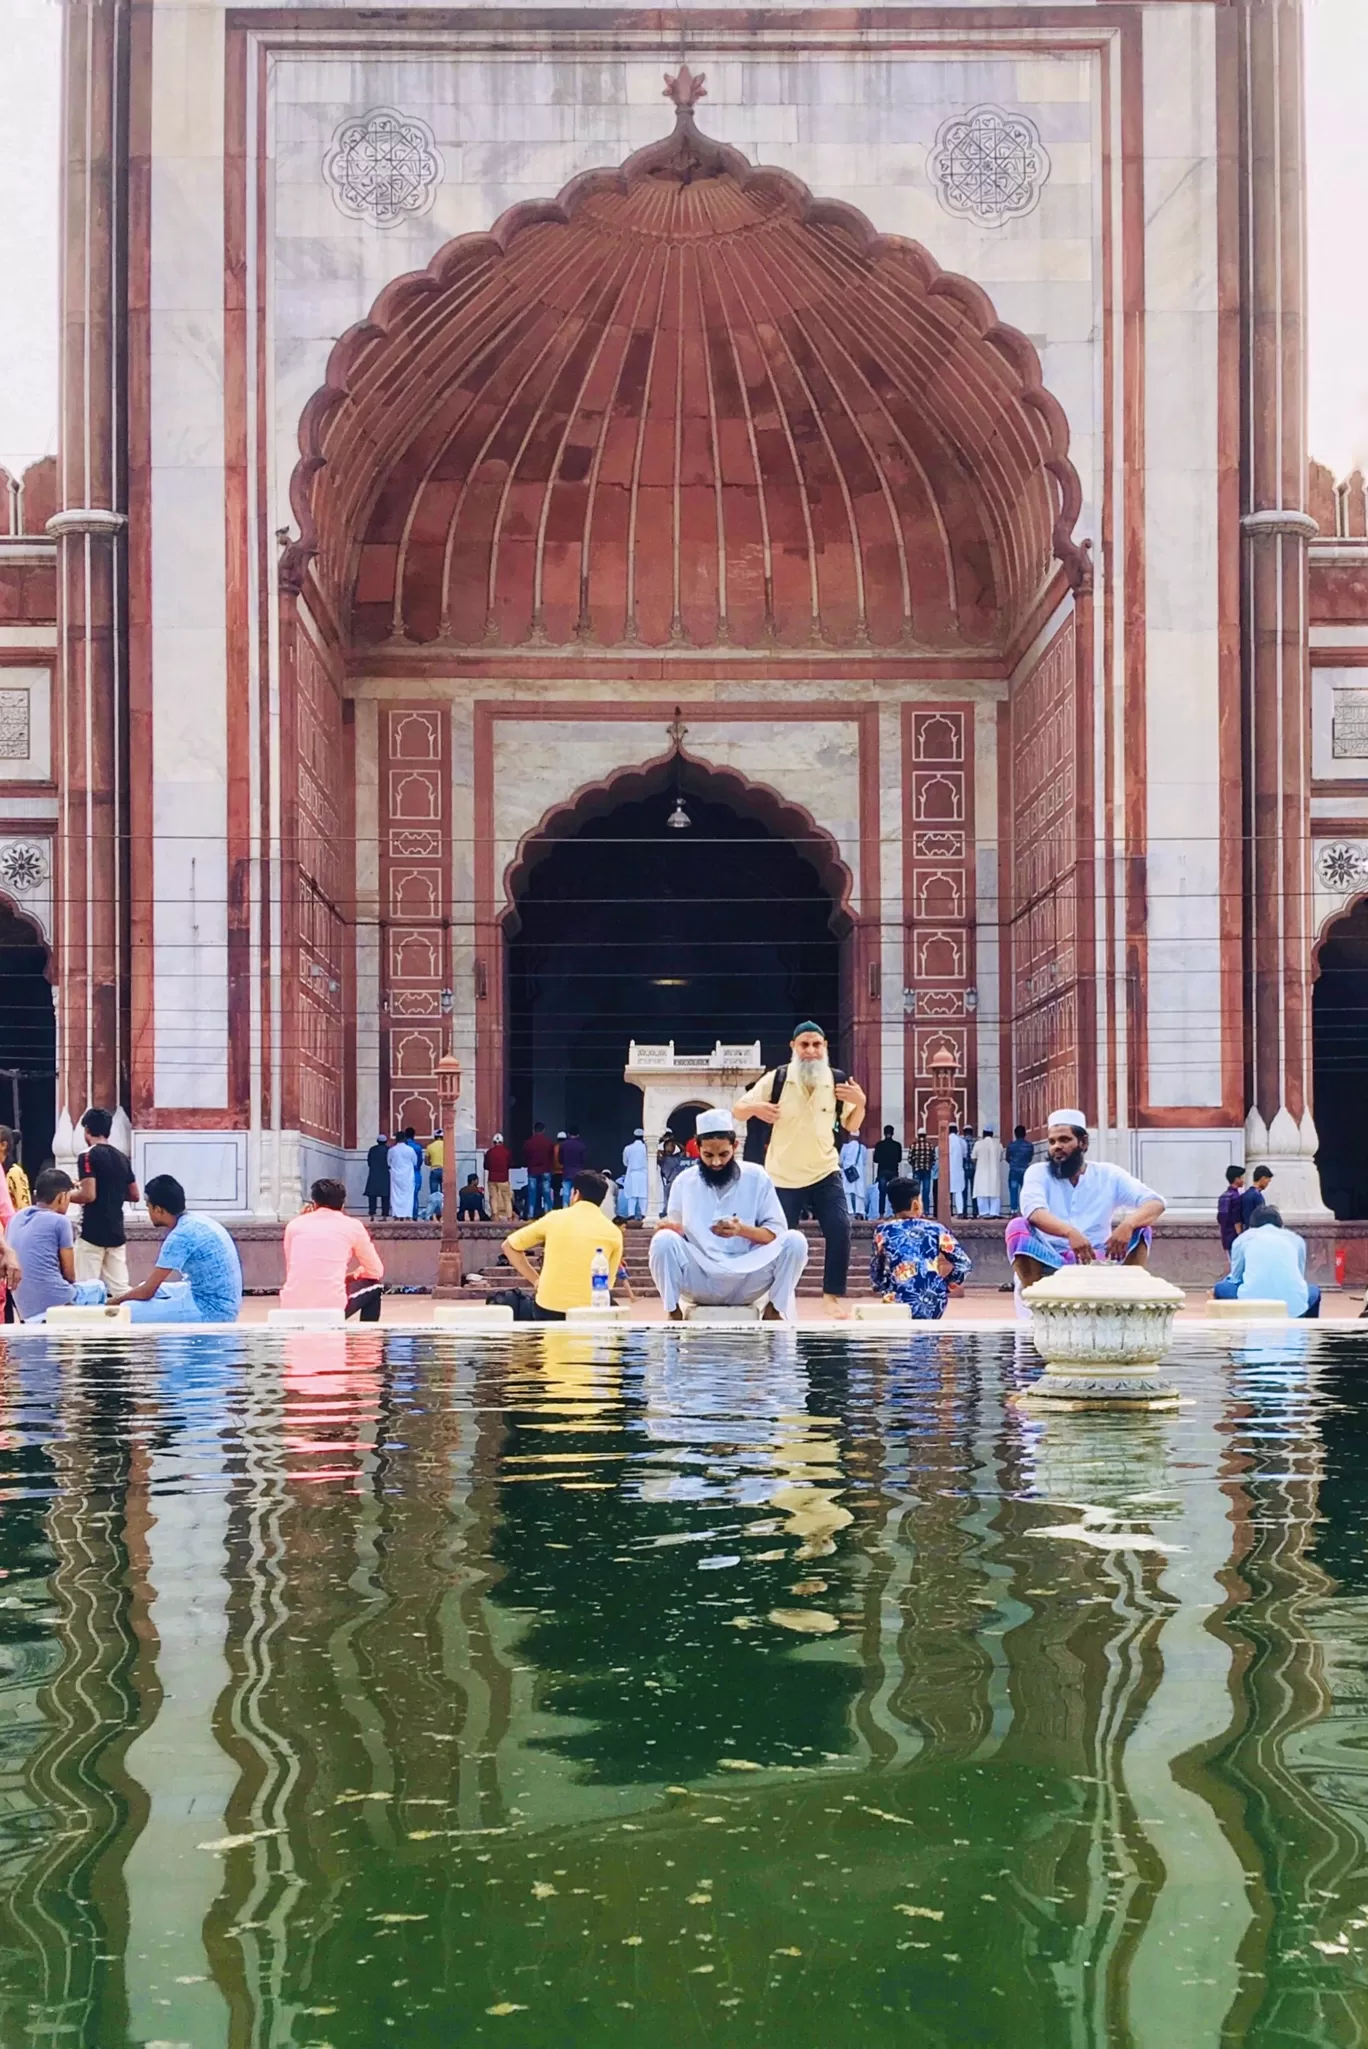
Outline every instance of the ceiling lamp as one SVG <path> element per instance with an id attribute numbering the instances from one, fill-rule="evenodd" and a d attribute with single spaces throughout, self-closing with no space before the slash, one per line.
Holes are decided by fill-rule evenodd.
<path id="1" fill-rule="evenodd" d="M 688 814 L 681 795 L 677 794 L 674 808 L 665 823 L 669 829 L 677 831 L 688 830 L 691 826 L 692 822 Z"/>

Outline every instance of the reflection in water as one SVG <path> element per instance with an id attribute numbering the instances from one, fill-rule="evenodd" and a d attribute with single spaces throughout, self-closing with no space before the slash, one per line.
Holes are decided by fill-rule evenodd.
<path id="1" fill-rule="evenodd" d="M 803 2045 L 854 2032 L 861 2044 L 1357 2044 L 1368 2036 L 1367 1548 L 1358 1335 L 1294 1332 L 1185 1356 L 1186 1409 L 1167 1416 L 1028 1416 L 1006 1399 L 1031 1369 L 1014 1342 L 928 1331 L 878 1341 L 841 1334 L 520 1333 L 500 1346 L 389 1333 L 207 1334 L 96 1348 L 58 1339 L 16 1341 L 0 1364 L 0 1886 L 0 2040 L 109 2045 L 441 2044 L 488 2037 L 525 2048 L 737 2039 Z"/>

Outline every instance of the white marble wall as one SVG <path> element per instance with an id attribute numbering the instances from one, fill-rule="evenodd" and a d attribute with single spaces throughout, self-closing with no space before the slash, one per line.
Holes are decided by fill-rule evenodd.
<path id="1" fill-rule="evenodd" d="M 155 1087 L 158 1104 L 178 1108 L 214 1109 L 227 1102 L 227 777 L 225 603 L 223 313 L 224 304 L 223 195 L 224 21 L 216 7 L 158 5 L 152 12 L 154 88 L 151 118 L 151 491 L 155 1037 Z"/>
<path id="2" fill-rule="evenodd" d="M 1220 940 L 1221 932 L 1222 777 L 1219 749 L 1218 490 L 1218 320 L 1214 10 L 1204 3 L 1147 8 L 1145 15 L 1145 558 L 1148 895 L 1148 1099 L 1155 1106 L 1216 1106 L 1222 1101 Z"/>

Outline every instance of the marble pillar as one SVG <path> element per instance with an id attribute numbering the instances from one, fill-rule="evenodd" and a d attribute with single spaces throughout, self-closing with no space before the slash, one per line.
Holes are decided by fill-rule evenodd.
<path id="1" fill-rule="evenodd" d="M 1313 1158 L 1318 1142 L 1310 1106 L 1310 737 L 1308 623 L 1308 542 L 1318 529 L 1306 511 L 1306 265 L 1302 0 L 1240 0 L 1242 351 L 1242 526 L 1243 676 L 1246 759 L 1246 989 L 1250 1100 L 1246 1125 L 1247 1156 L 1274 1169 L 1274 1199 L 1290 1219 L 1327 1215 Z"/>
<path id="2" fill-rule="evenodd" d="M 58 850 L 58 1110 L 62 1129 L 91 1103 L 114 1110 L 128 1102 L 126 722 L 126 198 L 129 8 L 126 0 L 66 0 L 63 34 L 63 135 L 59 509 L 47 527 L 58 542 L 57 718 L 62 737 Z"/>

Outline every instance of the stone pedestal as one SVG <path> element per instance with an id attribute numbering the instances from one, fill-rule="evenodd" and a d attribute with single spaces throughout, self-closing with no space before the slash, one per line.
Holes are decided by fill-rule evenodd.
<path id="1" fill-rule="evenodd" d="M 1076 1408 L 1149 1408 L 1173 1406 L 1179 1400 L 1176 1388 L 1154 1371 L 1168 1350 L 1175 1313 L 1185 1298 L 1182 1290 L 1138 1267 L 1098 1263 L 1066 1268 L 1025 1290 L 1023 1298 L 1032 1311 L 1032 1340 L 1045 1361 L 1046 1371 L 1024 1397 L 1027 1402 Z"/>

